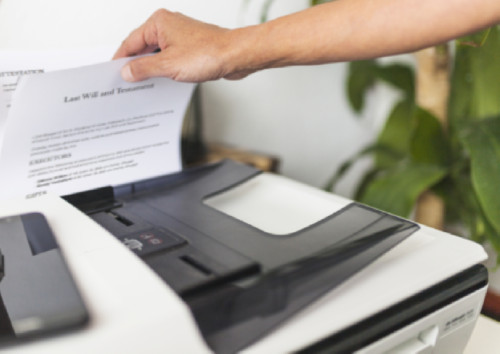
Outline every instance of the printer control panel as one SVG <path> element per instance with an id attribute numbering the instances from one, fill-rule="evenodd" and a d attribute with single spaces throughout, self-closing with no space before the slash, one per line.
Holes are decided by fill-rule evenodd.
<path id="1" fill-rule="evenodd" d="M 151 228 L 123 236 L 116 237 L 132 251 L 139 256 L 142 257 L 156 252 L 165 251 L 182 246 L 186 243 L 186 241 L 175 235 L 158 228 Z"/>

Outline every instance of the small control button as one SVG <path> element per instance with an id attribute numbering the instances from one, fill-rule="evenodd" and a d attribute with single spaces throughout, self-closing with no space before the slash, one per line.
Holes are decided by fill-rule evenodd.
<path id="1" fill-rule="evenodd" d="M 125 244 L 129 249 L 141 257 L 156 252 L 168 250 L 182 245 L 186 243 L 184 239 L 177 235 L 162 229 L 149 229 L 125 235 L 118 239 Z"/>

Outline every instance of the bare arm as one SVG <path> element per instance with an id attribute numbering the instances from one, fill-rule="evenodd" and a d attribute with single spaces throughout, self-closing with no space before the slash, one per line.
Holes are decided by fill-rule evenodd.
<path id="1" fill-rule="evenodd" d="M 164 10 L 157 11 L 149 20 L 130 35 L 115 54 L 115 58 L 150 52 L 158 48 L 162 51 L 152 56 L 133 61 L 122 70 L 124 78 L 131 81 L 141 80 L 153 76 L 166 76 L 177 80 L 198 82 L 222 78 L 237 79 L 259 70 L 275 67 L 315 64 L 371 58 L 408 52 L 437 44 L 495 24 L 500 22 L 500 0 L 338 0 L 321 5 L 259 25 L 230 30 L 207 24 Z"/>

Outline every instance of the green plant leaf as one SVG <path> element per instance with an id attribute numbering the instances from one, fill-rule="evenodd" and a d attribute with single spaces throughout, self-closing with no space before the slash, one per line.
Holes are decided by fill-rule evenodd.
<path id="1" fill-rule="evenodd" d="M 329 2 L 333 1 L 335 0 L 310 0 L 310 6 L 313 6 Z"/>
<path id="2" fill-rule="evenodd" d="M 452 74 L 449 104 L 449 118 L 450 126 L 455 129 L 461 129 L 461 125 L 466 125 L 472 120 L 479 120 L 500 114 L 500 101 L 499 97 L 500 89 L 500 28 L 496 26 L 491 28 L 487 39 L 482 46 L 477 48 L 459 45 L 456 48 L 455 63 L 454 70 Z"/>
<path id="3" fill-rule="evenodd" d="M 415 107 L 413 101 L 406 99 L 396 104 L 389 116 L 383 129 L 379 135 L 377 145 L 385 146 L 392 150 L 400 156 L 405 157 L 409 156 L 410 143 L 414 118 L 414 113 Z M 377 167 L 381 168 L 394 166 L 397 161 L 384 155 L 376 154 L 375 157 L 375 162 Z"/>
<path id="4" fill-rule="evenodd" d="M 468 35 L 458 39 L 457 42 L 459 45 L 466 46 L 479 47 L 483 46 L 487 39 L 491 31 L 491 27 L 487 29 L 470 35 Z"/>
<path id="5" fill-rule="evenodd" d="M 270 7 L 271 7 L 275 0 L 265 0 L 265 1 L 262 6 L 261 11 L 261 16 L 260 20 L 262 23 L 267 21 L 268 20 L 269 12 Z"/>
<path id="6" fill-rule="evenodd" d="M 354 199 L 359 201 L 362 200 L 363 196 L 368 188 L 378 175 L 379 176 L 384 171 L 376 167 L 374 167 L 365 173 L 365 174 L 361 179 L 359 183 L 355 192 L 355 194 Z"/>
<path id="7" fill-rule="evenodd" d="M 415 95 L 415 81 L 413 69 L 407 65 L 400 64 L 396 63 L 378 67 L 377 77 L 394 87 L 403 91 L 404 94 L 407 99 L 414 99 Z"/>
<path id="8" fill-rule="evenodd" d="M 461 129 L 461 125 L 466 124 L 467 120 L 473 114 L 472 109 L 473 103 L 474 89 L 471 64 L 471 56 L 470 51 L 463 48 L 457 48 L 455 57 L 454 68 L 450 80 L 450 95 L 448 103 L 448 121 L 452 134 L 454 129 Z"/>
<path id="9" fill-rule="evenodd" d="M 324 189 L 328 191 L 332 191 L 335 187 L 338 182 L 349 170 L 352 166 L 356 162 L 363 157 L 368 156 L 375 153 L 395 161 L 400 161 L 402 157 L 395 151 L 388 147 L 377 144 L 367 146 L 355 155 L 346 161 L 338 168 L 336 172 L 330 179 L 325 186 Z"/>
<path id="10" fill-rule="evenodd" d="M 373 60 L 364 60 L 360 61 L 354 61 L 349 63 L 349 66 L 347 82 L 347 93 L 349 102 L 354 111 L 359 112 L 363 109 L 365 96 L 367 92 L 374 84 L 377 70 L 377 63 Z"/>
<path id="11" fill-rule="evenodd" d="M 477 242 L 482 243 L 488 240 L 499 253 L 500 251 L 500 232 L 497 231 L 488 220 L 480 204 L 470 178 L 469 174 L 464 173 L 463 175 L 455 176 L 449 180 L 447 184 L 450 189 L 443 195 L 446 205 L 446 210 L 457 215 L 459 219 L 469 229 L 469 234 L 464 236 L 468 236 L 473 240 Z"/>
<path id="12" fill-rule="evenodd" d="M 413 71 L 409 66 L 401 64 L 380 65 L 377 61 L 373 60 L 352 61 L 349 65 L 347 84 L 347 88 L 348 98 L 351 106 L 356 112 L 360 112 L 364 106 L 364 100 L 368 91 L 376 82 L 376 80 L 380 80 L 403 92 L 405 100 L 413 101 L 415 96 L 414 92 L 415 82 Z"/>
<path id="13" fill-rule="evenodd" d="M 438 165 L 444 167 L 448 165 L 450 157 L 448 139 L 443 130 L 440 122 L 433 114 L 417 106 L 414 117 L 415 125 L 413 130 L 410 145 L 411 160 L 417 163 Z"/>
<path id="14" fill-rule="evenodd" d="M 498 195 L 498 191 L 500 186 L 500 117 L 496 117 L 471 124 L 469 128 L 462 133 L 461 139 L 471 157 L 471 171 L 472 183 L 483 211 L 488 220 L 496 231 L 500 233 L 500 199 Z"/>
<path id="15" fill-rule="evenodd" d="M 430 188 L 441 180 L 446 174 L 446 169 L 431 165 L 417 164 L 407 162 L 398 166 L 375 178 L 367 188 L 360 201 L 379 209 L 404 217 L 408 217 L 415 204 L 417 199 L 422 192 Z"/>

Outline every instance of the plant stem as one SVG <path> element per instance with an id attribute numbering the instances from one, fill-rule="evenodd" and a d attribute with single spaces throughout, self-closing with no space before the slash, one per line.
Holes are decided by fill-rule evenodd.
<path id="1" fill-rule="evenodd" d="M 449 79 L 450 71 L 450 57 L 448 44 L 444 44 L 439 46 L 425 49 L 416 53 L 417 62 L 416 91 L 416 96 L 417 104 L 434 114 L 440 121 L 445 131 L 448 129 L 447 118 L 447 107 L 450 88 L 450 83 Z M 416 206 L 416 218 L 417 222 L 439 229 L 443 229 L 445 209 L 443 200 L 430 191 L 426 191 L 420 197 Z"/>
<path id="2" fill-rule="evenodd" d="M 447 128 L 447 112 L 448 100 L 450 89 L 450 66 L 451 64 L 448 44 L 438 46 L 429 48 L 420 51 L 416 53 L 417 62 L 416 89 L 416 96 L 417 104 L 433 113 L 441 122 L 445 131 Z"/>

